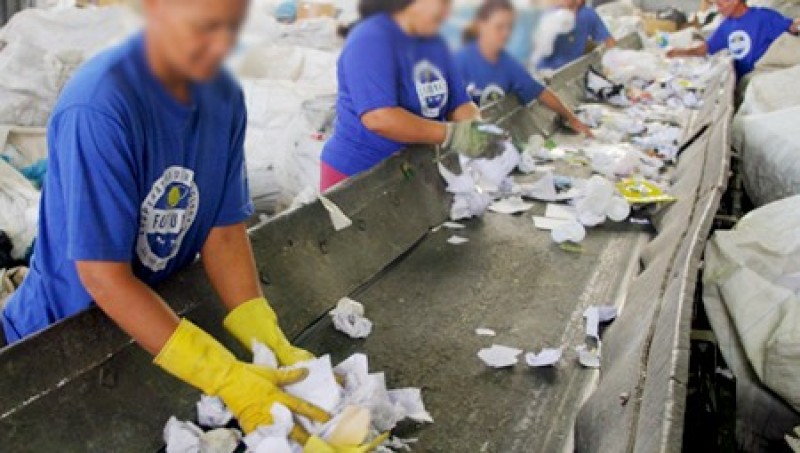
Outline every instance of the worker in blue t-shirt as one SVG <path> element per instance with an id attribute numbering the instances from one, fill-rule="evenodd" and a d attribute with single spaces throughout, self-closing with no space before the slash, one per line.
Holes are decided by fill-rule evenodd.
<path id="1" fill-rule="evenodd" d="M 759 59 L 763 56 L 774 41 L 785 32 L 797 33 L 799 28 L 798 21 L 787 18 L 778 12 L 767 8 L 749 7 L 744 0 L 716 0 L 716 5 L 719 12 L 725 18 L 714 33 L 703 43 L 696 47 L 672 49 L 668 53 L 669 57 L 702 56 L 716 53 L 724 49 L 728 49 L 733 57 L 736 74 L 739 79 L 752 71 Z"/>
<path id="2" fill-rule="evenodd" d="M 193 262 L 199 254 L 210 282 L 229 311 L 223 325 L 249 349 L 255 339 L 271 348 L 283 366 L 314 358 L 312 354 L 289 344 L 262 292 L 244 222 L 253 212 L 246 176 L 243 146 L 247 121 L 243 93 L 235 80 L 220 67 L 234 44 L 249 4 L 248 0 L 149 0 L 142 3 L 146 20 L 144 30 L 116 47 L 99 54 L 79 68 L 62 92 L 48 124 L 49 166 L 42 196 L 39 229 L 29 275 L 2 311 L 3 329 L 9 341 L 17 341 L 96 304 L 143 348 L 155 356 L 154 364 L 203 392 L 221 397 L 246 433 L 272 422 L 271 408 L 277 401 L 297 414 L 325 422 L 330 416 L 320 409 L 283 392 L 280 386 L 303 379 L 307 370 L 276 370 L 252 365 L 239 360 L 211 336 L 186 319 L 181 319 L 151 287 Z M 293 437 L 303 443 L 308 436 L 298 427 Z"/>
<path id="3" fill-rule="evenodd" d="M 575 16 L 575 25 L 572 31 L 558 36 L 555 41 L 552 54 L 544 58 L 537 63 L 537 70 L 557 70 L 584 55 L 590 41 L 599 45 L 601 44 L 608 48 L 615 46 L 616 42 L 599 16 L 592 8 L 585 6 L 585 0 L 561 0 L 559 6 L 573 12 Z M 545 15 L 542 20 L 547 20 Z"/>
<path id="4" fill-rule="evenodd" d="M 368 170 L 409 144 L 439 145 L 445 153 L 456 152 L 475 157 L 492 157 L 502 151 L 504 136 L 477 126 L 478 110 L 469 98 L 445 41 L 439 35 L 439 29 L 449 14 L 449 2 L 444 0 L 362 0 L 359 6 L 361 20 L 350 33 L 338 61 L 337 71 L 338 77 L 337 121 L 333 135 L 326 144 L 321 156 L 321 190 L 325 190 L 346 178 Z"/>
<path id="5" fill-rule="evenodd" d="M 569 108 L 565 106 L 555 93 L 538 82 L 526 71 L 524 67 L 504 50 L 514 25 L 515 14 L 513 6 L 509 0 L 485 0 L 477 12 L 473 23 L 465 32 L 465 41 L 469 42 L 456 54 L 456 64 L 467 86 L 467 91 L 475 103 L 482 107 L 499 100 L 509 93 L 514 94 L 525 106 L 537 100 L 563 117 L 575 131 L 591 136 L 589 128 L 579 120 Z"/>

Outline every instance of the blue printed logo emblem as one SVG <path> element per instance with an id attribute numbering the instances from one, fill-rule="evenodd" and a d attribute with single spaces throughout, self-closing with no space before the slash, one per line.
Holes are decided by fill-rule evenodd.
<path id="1" fill-rule="evenodd" d="M 738 30 L 731 33 L 728 38 L 728 47 L 731 53 L 736 60 L 740 60 L 746 57 L 750 52 L 752 44 L 751 42 L 751 38 L 744 30 Z"/>
<path id="2" fill-rule="evenodd" d="M 178 166 L 174 166 L 166 169 L 162 176 L 154 183 L 148 195 L 143 202 L 140 211 L 140 225 L 136 248 L 137 255 L 144 266 L 154 272 L 162 271 L 179 252 L 182 241 L 195 219 L 199 203 L 199 192 L 193 179 L 194 171 Z"/>
<path id="3" fill-rule="evenodd" d="M 448 101 L 448 84 L 441 70 L 430 62 L 426 60 L 422 60 L 415 65 L 414 70 L 414 80 L 421 107 L 421 112 L 424 117 L 431 118 L 436 118 L 440 116 Z"/>

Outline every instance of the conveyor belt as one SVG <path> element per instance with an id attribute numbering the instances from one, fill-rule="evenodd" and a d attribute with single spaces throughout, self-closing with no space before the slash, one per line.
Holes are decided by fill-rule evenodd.
<path id="1" fill-rule="evenodd" d="M 484 451 L 671 451 L 679 449 L 685 394 L 690 297 L 701 246 L 727 177 L 727 128 L 732 78 L 727 78 L 707 116 L 691 121 L 691 131 L 712 124 L 684 154 L 675 172 L 678 202 L 653 218 L 657 234 L 628 225 L 606 225 L 590 231 L 581 254 L 567 253 L 551 243 L 548 234 L 534 229 L 529 213 L 517 217 L 494 214 L 467 223 L 467 245 L 447 245 L 448 230 L 430 231 L 446 219 L 450 201 L 427 148 L 409 149 L 350 181 L 329 196 L 355 221 L 352 227 L 335 233 L 323 207 L 318 202 L 273 220 L 251 236 L 265 290 L 290 335 L 301 335 L 298 342 L 319 353 L 330 352 L 336 361 L 356 351 L 368 352 L 373 370 L 385 370 L 390 387 L 419 386 L 436 423 L 427 427 L 402 427 L 401 432 L 421 438 L 415 452 Z M 3 451 L 154 451 L 161 446 L 161 429 L 169 414 L 192 419 L 197 392 L 150 365 L 150 358 L 94 307 L 0 353 L 0 428 Z M 222 311 L 199 266 L 193 266 L 158 289 L 173 306 L 241 353 L 221 328 Z M 590 304 L 625 304 L 620 316 L 605 333 L 602 373 L 578 367 L 572 347 L 583 342 L 583 309 Z M 546 346 L 566 346 L 565 357 L 556 369 L 530 370 L 521 364 L 510 370 L 488 370 L 476 356 L 477 350 L 494 342 L 533 351 Z M 332 330 L 324 313 L 344 294 L 363 302 L 376 328 L 365 341 L 351 340 Z M 552 117 L 537 106 L 523 108 L 507 103 L 492 114 L 522 142 L 535 132 L 550 134 L 556 129 Z M 583 70 L 600 59 L 594 52 L 556 75 L 552 86 L 573 102 L 580 95 Z M 495 328 L 497 338 L 476 337 L 475 327 Z M 620 393 L 628 393 L 631 401 L 621 406 Z"/>
<path id="2" fill-rule="evenodd" d="M 432 452 L 480 451 L 487 452 L 532 451 L 570 451 L 573 421 L 580 403 L 597 376 L 597 371 L 581 368 L 571 347 L 583 343 L 583 311 L 589 304 L 614 304 L 623 292 L 629 271 L 649 233 L 606 229 L 590 232 L 582 254 L 566 253 L 550 240 L 548 232 L 535 230 L 529 215 L 513 216 L 490 214 L 468 223 L 468 229 L 458 231 L 471 242 L 456 246 L 445 242 L 451 233 L 445 228 L 427 236 L 406 256 L 353 295 L 365 305 L 368 317 L 375 321 L 373 332 L 365 341 L 355 341 L 334 330 L 327 316 L 302 335 L 300 343 L 318 352 L 332 352 L 336 361 L 358 351 L 368 353 L 372 370 L 385 370 L 389 387 L 422 386 L 427 407 L 436 422 L 412 433 L 420 438 L 417 451 Z M 494 342 L 536 351 L 543 347 L 566 346 L 565 357 L 558 368 L 531 369 L 524 365 L 504 370 L 489 370 L 476 356 L 477 350 Z M 497 337 L 478 337 L 473 331 L 480 326 L 497 330 Z"/>

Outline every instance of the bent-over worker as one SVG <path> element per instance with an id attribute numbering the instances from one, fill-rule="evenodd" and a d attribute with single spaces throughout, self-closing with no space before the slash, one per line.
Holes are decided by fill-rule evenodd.
<path id="1" fill-rule="evenodd" d="M 668 53 L 669 57 L 703 56 L 716 53 L 724 49 L 729 49 L 734 59 L 734 65 L 737 76 L 740 79 L 752 71 L 757 63 L 777 38 L 785 32 L 796 33 L 800 30 L 800 23 L 786 17 L 772 9 L 756 7 L 749 7 L 744 0 L 716 0 L 716 5 L 719 12 L 725 18 L 714 33 L 703 43 L 696 47 L 671 49 Z"/>
<path id="2" fill-rule="evenodd" d="M 456 54 L 456 63 L 467 86 L 467 91 L 475 103 L 482 107 L 499 100 L 511 92 L 525 105 L 538 100 L 565 119 L 572 129 L 586 135 L 591 135 L 590 129 L 577 118 L 570 108 L 565 105 L 551 89 L 545 87 L 532 77 L 524 67 L 504 50 L 513 28 L 515 16 L 514 8 L 510 0 L 485 0 L 477 11 L 474 22 L 465 33 L 465 41 L 469 42 Z"/>
<path id="3" fill-rule="evenodd" d="M 558 36 L 555 41 L 552 54 L 538 62 L 536 70 L 557 70 L 584 55 L 590 41 L 599 45 L 603 45 L 607 48 L 615 46 L 616 42 L 601 18 L 594 9 L 585 5 L 585 0 L 560 0 L 559 6 L 572 12 L 575 16 L 575 25 L 572 31 Z"/>
<path id="4" fill-rule="evenodd" d="M 445 152 L 457 152 L 474 157 L 496 155 L 502 151 L 502 137 L 477 127 L 478 109 L 469 98 L 445 41 L 439 35 L 439 30 L 450 11 L 450 0 L 362 0 L 359 6 L 361 19 L 350 32 L 338 62 L 337 123 L 332 137 L 326 144 L 321 156 L 321 187 L 322 191 L 349 177 L 368 170 L 409 144 L 438 145 Z"/>
<path id="5" fill-rule="evenodd" d="M 305 378 L 306 369 L 276 370 L 241 362 L 220 343 L 190 321 L 180 318 L 151 287 L 193 262 L 199 253 L 210 281 L 229 311 L 223 326 L 248 349 L 255 339 L 271 348 L 282 366 L 313 358 L 311 353 L 291 345 L 260 288 L 249 240 L 243 223 L 253 212 L 246 176 L 243 149 L 247 116 L 242 91 L 232 76 L 219 68 L 235 41 L 249 4 L 248 0 L 146 0 L 142 6 L 146 20 L 144 30 L 116 47 L 99 54 L 79 69 L 64 89 L 52 113 L 48 129 L 49 167 L 42 197 L 39 233 L 29 275 L 1 314 L 5 332 L 12 343 L 95 304 L 155 357 L 154 364 L 208 394 L 219 396 L 237 418 L 245 433 L 272 422 L 271 407 L 277 401 L 295 413 L 323 422 L 330 417 L 325 411 L 283 392 L 279 386 Z M 292 437 L 303 443 L 307 435 L 297 427 Z"/>

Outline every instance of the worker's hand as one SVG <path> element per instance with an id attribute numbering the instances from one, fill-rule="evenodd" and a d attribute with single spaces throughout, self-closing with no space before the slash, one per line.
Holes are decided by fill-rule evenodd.
<path id="1" fill-rule="evenodd" d="M 447 123 L 447 132 L 445 141 L 441 144 L 442 150 L 446 153 L 458 153 L 471 158 L 486 158 L 491 159 L 503 153 L 505 149 L 505 141 L 509 138 L 507 133 L 493 130 L 496 126 L 486 124 L 473 120 L 452 122 Z"/>
<path id="2" fill-rule="evenodd" d="M 327 422 L 331 418 L 327 412 L 307 402 L 283 392 L 279 387 L 303 380 L 309 372 L 305 369 L 276 370 L 240 362 L 222 345 L 201 329 L 184 319 L 180 323 L 175 331 L 156 357 L 154 363 L 184 381 L 210 395 L 219 396 L 235 416 L 245 433 L 251 432 L 259 426 L 273 424 L 271 409 L 274 403 L 282 404 L 295 414 L 320 422 Z M 299 441 L 305 441 L 308 435 L 297 426 L 292 432 L 292 436 Z"/>
<path id="3" fill-rule="evenodd" d="M 379 446 L 388 438 L 389 434 L 388 431 L 378 437 L 368 444 L 356 446 L 348 446 L 330 445 L 320 438 L 316 436 L 310 437 L 306 443 L 305 442 L 303 453 L 365 453 L 373 451 Z"/>
<path id="4" fill-rule="evenodd" d="M 576 132 L 581 134 L 588 138 L 593 138 L 594 136 L 590 128 L 576 117 L 574 116 L 569 119 L 568 123 L 571 129 Z"/>
<path id="5" fill-rule="evenodd" d="M 247 348 L 251 350 L 254 339 L 270 348 L 275 354 L 281 366 L 288 366 L 315 358 L 313 354 L 303 349 L 292 346 L 278 324 L 277 316 L 265 298 L 261 297 L 245 302 L 230 312 L 224 321 L 225 328 Z"/>
<path id="6" fill-rule="evenodd" d="M 669 49 L 666 53 L 667 58 L 674 58 L 681 57 L 685 56 L 685 53 L 683 49 L 675 48 L 671 48 L 673 49 Z"/>

